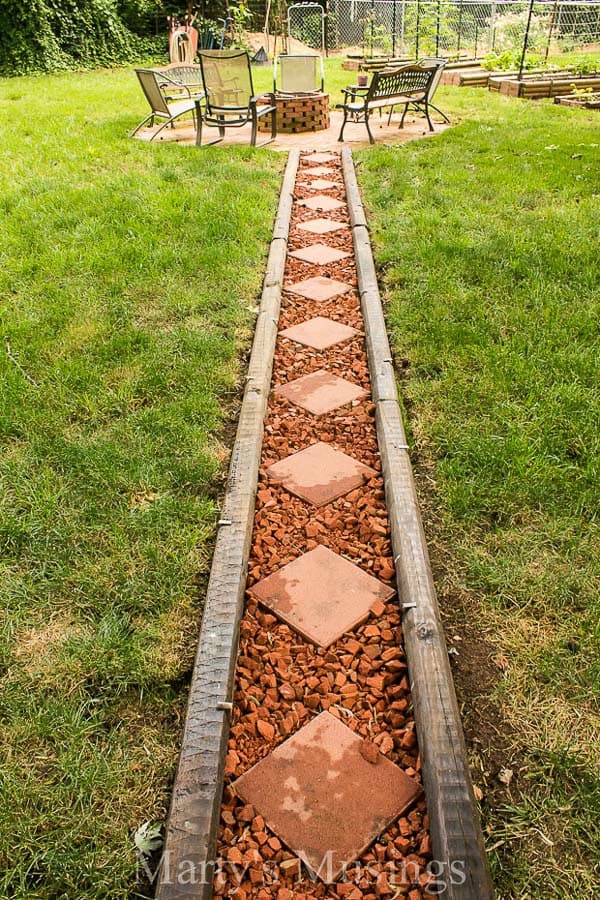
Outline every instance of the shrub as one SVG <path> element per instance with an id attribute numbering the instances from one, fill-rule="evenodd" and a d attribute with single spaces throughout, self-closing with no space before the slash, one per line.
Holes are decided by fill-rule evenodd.
<path id="1" fill-rule="evenodd" d="M 0 5 L 0 75 L 10 75 L 49 72 L 71 69 L 109 66 L 130 62 L 149 52 L 151 45 L 131 32 L 120 17 L 117 0 L 30 0 L 29 4 L 13 3 Z"/>

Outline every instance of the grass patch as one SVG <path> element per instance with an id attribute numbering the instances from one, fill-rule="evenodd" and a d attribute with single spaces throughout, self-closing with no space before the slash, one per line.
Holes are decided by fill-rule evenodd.
<path id="1" fill-rule="evenodd" d="M 146 819 L 164 819 L 201 610 L 200 587 L 208 568 L 220 480 L 227 456 L 222 429 L 239 402 L 240 355 L 249 344 L 277 198 L 282 157 L 239 147 L 225 151 L 149 145 L 126 138 L 143 111 L 143 100 L 132 71 L 102 72 L 0 81 L 0 128 L 4 145 L 0 165 L 0 561 L 0 757 L 0 895 L 14 897 L 130 897 L 134 889 L 133 831 Z"/>
<path id="2" fill-rule="evenodd" d="M 397 358 L 404 357 L 402 389 L 424 506 L 429 510 L 429 535 L 450 628 L 457 629 L 456 597 L 474 627 L 474 638 L 460 644 L 461 660 L 476 660 L 484 639 L 495 675 L 488 696 L 500 711 L 501 734 L 472 733 L 474 752 L 483 770 L 485 817 L 499 893 L 502 897 L 588 897 L 593 895 L 598 841 L 598 637 L 600 572 L 598 562 L 598 323 L 597 204 L 599 191 L 597 120 L 589 113 L 505 98 L 482 90 L 440 90 L 439 104 L 461 120 L 457 127 L 434 139 L 360 154 L 360 178 L 370 215 L 378 264 L 388 304 L 387 317 Z M 515 776 L 509 788 L 497 782 L 498 751 Z M 462 690 L 467 719 L 474 714 L 474 693 Z"/>

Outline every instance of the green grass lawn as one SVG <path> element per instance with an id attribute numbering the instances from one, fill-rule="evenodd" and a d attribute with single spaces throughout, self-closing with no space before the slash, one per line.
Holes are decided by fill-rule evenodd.
<path id="1" fill-rule="evenodd" d="M 240 148 L 203 149 L 129 141 L 126 133 L 144 116 L 145 102 L 130 70 L 0 81 L 0 478 L 0 898 L 120 898 L 135 896 L 133 833 L 144 820 L 164 821 L 177 752 L 227 451 L 276 202 L 283 155 Z M 597 118 L 587 113 L 506 100 L 483 91 L 445 90 L 439 100 L 460 124 L 432 140 L 362 153 L 360 175 L 370 212 L 397 359 L 405 359 L 402 385 L 432 552 L 450 636 L 462 635 L 456 669 L 469 734 L 482 737 L 472 755 L 502 897 L 590 897 L 596 846 L 594 681 L 597 677 L 594 532 L 597 420 L 593 295 L 597 261 L 593 194 L 599 195 Z M 327 63 L 327 84 L 335 103 L 342 86 L 355 80 L 336 60 Z M 495 779 L 500 763 L 515 772 L 509 790 Z M 270 69 L 256 71 L 256 88 L 269 87 Z"/>
<path id="2" fill-rule="evenodd" d="M 129 140 L 126 134 L 144 114 L 144 99 L 130 70 L 0 81 L 0 484 L 0 898 L 113 898 L 131 896 L 134 885 L 133 832 L 144 820 L 164 820 L 177 752 L 220 488 L 229 439 L 222 431 L 239 403 L 240 353 L 248 348 L 276 206 L 282 157 L 240 148 L 226 152 L 146 144 Z"/>
<path id="3" fill-rule="evenodd" d="M 594 894 L 597 874 L 600 811 L 598 702 L 600 685 L 598 528 L 599 340 L 598 202 L 600 195 L 600 123 L 596 114 L 508 99 L 480 90 L 441 90 L 439 104 L 460 118 L 457 127 L 434 139 L 360 154 L 360 179 L 368 208 L 410 434 L 434 566 L 449 637 L 459 653 L 454 666 L 472 750 L 475 781 L 483 793 L 483 810 L 500 897 L 589 898 Z M 508 788 L 497 777 L 502 766 L 514 772 Z"/>

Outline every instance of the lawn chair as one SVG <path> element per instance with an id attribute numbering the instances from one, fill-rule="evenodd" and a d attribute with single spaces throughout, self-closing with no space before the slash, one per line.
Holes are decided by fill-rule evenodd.
<path id="1" fill-rule="evenodd" d="M 324 76 L 323 61 L 320 56 L 312 54 L 290 54 L 275 57 L 273 73 L 273 89 L 275 93 L 296 95 L 297 94 L 309 94 L 323 92 L 324 86 Z M 277 75 L 279 67 L 279 87 L 277 83 Z"/>
<path id="2" fill-rule="evenodd" d="M 417 64 L 375 72 L 366 93 L 360 94 L 355 87 L 344 90 L 344 103 L 339 106 L 345 112 L 338 140 L 343 142 L 343 132 L 348 121 L 365 123 L 371 144 L 376 143 L 368 124 L 370 116 L 376 110 L 390 109 L 390 116 L 395 106 L 404 106 L 400 127 L 403 127 L 406 112 L 410 104 L 425 111 L 430 130 L 434 130 L 429 113 L 429 104 L 428 99 L 431 85 L 437 72 L 436 68 L 421 66 Z"/>
<path id="3" fill-rule="evenodd" d="M 157 118 L 166 120 L 151 137 L 151 142 L 168 125 L 173 126 L 176 119 L 187 113 L 191 113 L 195 124 L 196 118 L 196 105 L 199 101 L 197 96 L 193 97 L 188 87 L 170 77 L 165 71 L 160 72 L 150 69 L 136 69 L 136 74 L 144 94 L 151 108 L 151 112 L 134 130 L 131 134 L 132 138 L 143 127 L 148 123 L 153 126 Z M 172 91 L 176 91 L 180 99 L 174 99 Z"/>
<path id="4" fill-rule="evenodd" d="M 266 115 L 271 115 L 271 137 L 263 145 L 273 140 L 276 136 L 276 110 L 274 94 L 268 93 L 256 96 L 254 92 L 249 56 L 245 50 L 201 50 L 198 55 L 200 63 L 205 99 L 204 111 L 197 100 L 197 128 L 196 145 L 201 147 L 203 125 L 219 128 L 219 138 L 208 143 L 214 144 L 222 140 L 228 127 L 240 127 L 252 123 L 251 146 L 256 146 L 256 141 L 259 119 Z"/>

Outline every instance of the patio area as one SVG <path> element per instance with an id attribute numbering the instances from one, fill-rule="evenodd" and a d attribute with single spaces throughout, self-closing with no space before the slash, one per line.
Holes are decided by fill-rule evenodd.
<path id="1" fill-rule="evenodd" d="M 347 144 L 354 149 L 364 149 L 370 146 L 365 125 L 349 123 L 345 130 L 343 143 L 337 142 L 342 122 L 342 113 L 333 109 L 330 114 L 330 128 L 314 132 L 295 134 L 278 134 L 275 140 L 267 145 L 270 150 L 287 151 L 296 147 L 303 151 L 316 149 L 321 150 L 338 150 Z M 387 113 L 372 118 L 370 123 L 377 145 L 403 144 L 409 141 L 439 134 L 452 126 L 435 122 L 435 132 L 429 133 L 426 119 L 420 115 L 407 115 L 403 129 L 399 128 L 401 112 L 393 113 L 389 126 Z M 174 128 L 165 128 L 155 141 L 174 142 L 186 144 L 195 144 L 195 130 L 190 120 L 182 122 L 176 122 Z M 249 125 L 236 129 L 228 129 L 225 138 L 218 146 L 249 145 L 251 127 Z M 160 126 L 144 128 L 139 131 L 135 138 L 149 142 Z M 203 140 L 209 142 L 218 136 L 217 129 L 204 128 Z M 259 143 L 266 139 L 266 135 L 259 134 Z"/>

